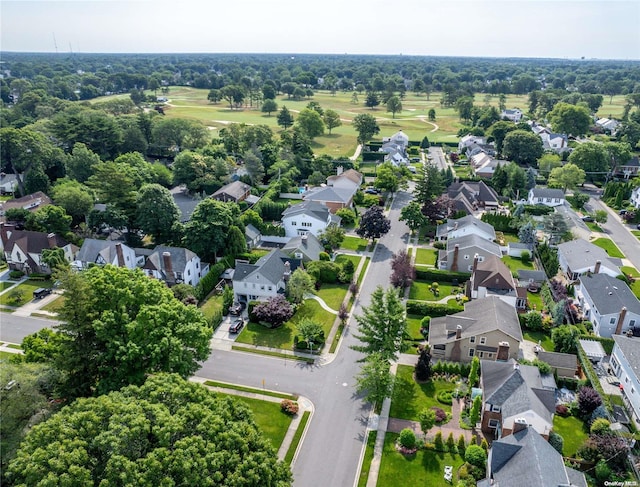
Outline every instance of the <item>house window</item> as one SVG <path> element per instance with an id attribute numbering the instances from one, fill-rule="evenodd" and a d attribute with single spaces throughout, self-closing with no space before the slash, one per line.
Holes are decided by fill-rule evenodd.
<path id="1" fill-rule="evenodd" d="M 635 392 L 635 390 L 632 386 L 631 390 L 631 394 L 634 394 Z"/>
<path id="2" fill-rule="evenodd" d="M 302 222 L 302 226 L 305 227 L 311 227 L 312 225 L 312 223 L 310 222 Z"/>
<path id="3" fill-rule="evenodd" d="M 474 348 L 470 348 L 469 351 L 469 357 L 473 357 L 475 353 L 475 349 Z"/>
<path id="4" fill-rule="evenodd" d="M 493 353 L 489 352 L 491 353 L 488 353 L 488 358 L 493 358 Z"/>
<path id="5" fill-rule="evenodd" d="M 297 223 L 294 221 L 291 222 L 292 226 L 297 226 Z"/>
<path id="6" fill-rule="evenodd" d="M 481 345 L 486 344 L 486 337 L 481 337 L 480 339 L 480 343 Z"/>
<path id="7" fill-rule="evenodd" d="M 469 339 L 470 343 L 475 343 L 476 340 L 475 339 L 476 337 L 475 336 L 471 336 Z"/>
<path id="8" fill-rule="evenodd" d="M 635 324 L 636 320 L 630 320 L 629 325 L 629 327 L 635 327 Z"/>
<path id="9" fill-rule="evenodd" d="M 263 291 L 265 290 L 265 286 L 263 284 L 261 287 L 262 292 Z"/>
<path id="10" fill-rule="evenodd" d="M 501 406 L 491 405 L 491 412 L 495 412 L 500 413 L 501 411 Z"/>
<path id="11" fill-rule="evenodd" d="M 497 428 L 499 425 L 499 420 L 495 419 L 490 419 L 488 423 L 488 426 L 493 429 Z"/>
<path id="12" fill-rule="evenodd" d="M 617 318 L 613 317 L 611 318 L 610 319 L 610 324 L 614 324 L 616 323 L 616 319 Z"/>
<path id="13" fill-rule="evenodd" d="M 481 358 L 485 357 L 484 356 L 484 352 L 483 351 L 479 351 L 478 353 L 478 357 Z"/>
<path id="14" fill-rule="evenodd" d="M 268 290 L 271 291 L 273 290 L 273 287 L 272 286 L 268 286 Z"/>
<path id="15" fill-rule="evenodd" d="M 190 276 L 190 268 L 187 273 L 188 276 Z"/>
<path id="16" fill-rule="evenodd" d="M 483 262 L 484 260 L 484 256 L 480 256 L 479 254 L 478 258 L 478 262 Z"/>

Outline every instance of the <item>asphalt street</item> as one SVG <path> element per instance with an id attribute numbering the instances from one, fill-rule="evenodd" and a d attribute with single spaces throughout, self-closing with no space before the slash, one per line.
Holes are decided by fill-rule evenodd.
<path id="1" fill-rule="evenodd" d="M 56 321 L 31 317 L 22 317 L 2 312 L 0 315 L 0 341 L 20 344 L 26 336 L 36 332 L 43 328 L 55 326 L 58 322 Z"/>
<path id="2" fill-rule="evenodd" d="M 447 166 L 447 162 L 444 154 L 441 147 L 429 147 L 429 153 L 432 157 L 431 161 L 433 165 L 440 170 L 446 170 Z"/>

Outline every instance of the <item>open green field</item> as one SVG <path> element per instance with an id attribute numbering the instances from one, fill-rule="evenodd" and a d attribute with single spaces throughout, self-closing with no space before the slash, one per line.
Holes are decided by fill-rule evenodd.
<path id="1" fill-rule="evenodd" d="M 418 265 L 428 265 L 435 266 L 437 261 L 438 253 L 438 249 L 430 249 L 418 248 L 416 251 L 416 258 L 415 263 Z"/>
<path id="2" fill-rule="evenodd" d="M 0 304 L 19 307 L 33 300 L 33 290 L 40 288 L 51 288 L 53 284 L 51 280 L 41 281 L 34 281 L 28 280 L 21 284 L 17 287 L 10 291 L 0 295 Z M 12 300 L 10 297 L 18 289 L 22 294 L 21 299 L 17 302 Z"/>
<path id="3" fill-rule="evenodd" d="M 564 438 L 563 454 L 564 456 L 573 457 L 578 449 L 588 437 L 588 433 L 583 422 L 579 419 L 573 416 L 563 417 L 555 414 L 553 422 L 553 430 Z"/>
<path id="4" fill-rule="evenodd" d="M 411 420 L 417 420 L 418 413 L 424 408 L 428 408 L 436 406 L 442 409 L 446 412 L 451 413 L 451 405 L 446 405 L 439 402 L 436 398 L 438 392 L 443 390 L 452 391 L 456 389 L 456 383 L 438 380 L 420 384 L 416 383 L 413 378 L 414 367 L 405 365 L 399 365 L 397 369 L 395 386 L 394 387 L 389 417 Z"/>
<path id="5" fill-rule="evenodd" d="M 379 487 L 394 487 L 401 485 L 440 487 L 450 487 L 452 484 L 444 479 L 444 466 L 453 466 L 453 485 L 457 484 L 458 470 L 464 463 L 463 458 L 457 454 L 438 452 L 431 450 L 418 450 L 414 455 L 405 455 L 398 452 L 394 447 L 399 435 L 394 433 L 386 433 L 377 485 Z"/>
<path id="6" fill-rule="evenodd" d="M 600 247 L 605 250 L 610 257 L 619 258 L 625 258 L 625 256 L 611 239 L 607 237 L 602 237 L 592 241 L 592 243 Z"/>
<path id="7" fill-rule="evenodd" d="M 320 290 L 316 291 L 315 294 L 325 301 L 328 306 L 334 310 L 338 311 L 348 291 L 348 284 L 322 284 Z"/>
<path id="8" fill-rule="evenodd" d="M 419 281 L 417 280 L 412 283 L 409 296 L 409 299 L 412 299 L 428 301 L 438 301 L 452 295 L 454 289 L 458 289 L 460 286 L 453 286 L 449 283 L 439 283 L 438 288 L 439 291 L 437 295 L 431 290 L 432 282 Z"/>

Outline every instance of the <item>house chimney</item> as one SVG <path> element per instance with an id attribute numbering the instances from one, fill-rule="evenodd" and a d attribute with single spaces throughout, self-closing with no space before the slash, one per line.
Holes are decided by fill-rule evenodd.
<path id="1" fill-rule="evenodd" d="M 122 244 L 119 242 L 115 243 L 117 258 L 117 263 L 118 267 L 125 267 L 125 262 L 122 248 Z"/>
<path id="2" fill-rule="evenodd" d="M 458 270 L 458 263 L 459 245 L 455 244 L 453 256 L 453 261 L 451 265 L 451 271 L 453 272 L 457 272 Z"/>
<path id="3" fill-rule="evenodd" d="M 49 247 L 49 248 L 53 248 L 52 249 L 57 247 L 57 243 L 56 234 L 54 233 L 49 233 L 47 236 Z"/>
<path id="4" fill-rule="evenodd" d="M 461 339 L 462 327 L 463 326 L 459 325 L 460 324 L 456 325 L 456 340 L 457 340 Z"/>
<path id="5" fill-rule="evenodd" d="M 10 229 L 11 230 L 13 226 L 8 225 L 5 223 L 0 223 L 0 237 L 2 240 L 2 244 L 4 245 L 10 237 L 11 233 Z"/>
<path id="6" fill-rule="evenodd" d="M 522 431 L 528 428 L 528 426 L 527 422 L 525 418 L 516 418 L 514 421 L 513 429 L 512 430 L 512 434 L 514 434 L 520 431 Z"/>
<path id="7" fill-rule="evenodd" d="M 340 176 L 344 171 L 344 170 L 343 166 L 339 166 L 336 168 L 337 176 Z"/>
<path id="8" fill-rule="evenodd" d="M 305 234 L 301 236 L 301 241 L 303 246 L 306 247 L 307 245 L 308 238 L 307 234 Z"/>
<path id="9" fill-rule="evenodd" d="M 510 346 L 509 342 L 503 341 L 504 342 L 499 342 L 498 346 L 498 350 L 496 358 L 497 361 L 507 361 L 509 358 L 509 352 Z"/>
<path id="10" fill-rule="evenodd" d="M 479 259 L 478 253 L 474 255 L 473 266 L 473 272 L 475 272 L 476 271 Z"/>
<path id="11" fill-rule="evenodd" d="M 283 278 L 286 282 L 290 278 L 291 272 L 290 265 L 289 261 L 285 261 L 284 264 L 285 269 L 284 271 Z"/>
<path id="12" fill-rule="evenodd" d="M 594 270 L 594 274 L 598 274 L 601 266 L 601 261 L 597 259 Z"/>
<path id="13" fill-rule="evenodd" d="M 167 282 L 168 281 L 174 281 L 175 279 L 174 278 L 172 266 L 171 253 L 167 251 L 166 251 L 162 253 L 163 264 Z"/>
<path id="14" fill-rule="evenodd" d="M 616 335 L 621 335 L 623 326 L 627 311 L 627 308 L 623 306 L 619 313 L 618 321 L 617 324 L 615 332 Z"/>

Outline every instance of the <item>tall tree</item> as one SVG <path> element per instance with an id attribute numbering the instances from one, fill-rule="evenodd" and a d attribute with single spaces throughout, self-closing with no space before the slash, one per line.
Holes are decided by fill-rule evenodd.
<path id="1" fill-rule="evenodd" d="M 403 108 L 402 106 L 402 102 L 398 96 L 391 96 L 387 101 L 386 105 L 387 111 L 392 113 L 392 118 L 395 118 L 395 114 L 401 112 Z"/>
<path id="2" fill-rule="evenodd" d="M 296 121 L 297 126 L 311 139 L 312 139 L 323 134 L 325 127 L 321 115 L 315 109 L 303 108 L 300 112 Z"/>
<path id="3" fill-rule="evenodd" d="M 324 123 L 329 132 L 330 135 L 333 129 L 342 125 L 342 120 L 341 122 L 340 115 L 336 111 L 331 109 L 327 109 L 324 113 L 323 118 Z"/>
<path id="4" fill-rule="evenodd" d="M 507 134 L 512 131 L 516 130 L 516 124 L 510 121 L 506 121 L 502 120 L 504 121 L 499 121 L 490 126 L 487 132 L 489 136 L 494 138 L 495 143 L 497 152 L 501 154 L 502 152 L 504 140 Z"/>
<path id="5" fill-rule="evenodd" d="M 588 109 L 582 106 L 568 104 L 563 102 L 558 102 L 547 116 L 551 123 L 552 127 L 556 132 L 576 136 L 580 136 L 586 134 L 592 122 L 591 116 Z"/>
<path id="6" fill-rule="evenodd" d="M 49 205 L 40 208 L 28 216 L 25 225 L 25 229 L 48 233 L 54 233 L 61 236 L 67 236 L 70 232 L 70 226 L 73 218 L 67 214 L 64 208 L 53 205 Z"/>
<path id="7" fill-rule="evenodd" d="M 76 401 L 30 431 L 10 466 L 10 476 L 16 484 L 33 485 L 44 479 L 57 485 L 208 485 L 229 483 L 282 487 L 291 485 L 291 473 L 284 463 L 278 461 L 273 445 L 260 432 L 248 407 L 236 399 L 217 397 L 200 385 L 189 382 L 173 374 L 159 374 L 150 377 L 140 386 L 129 386 L 106 395 Z M 226 461 L 215 461 L 213 457 L 226 458 Z"/>
<path id="8" fill-rule="evenodd" d="M 502 152 L 505 157 L 520 164 L 529 164 L 534 165 L 538 159 L 543 155 L 543 146 L 540 137 L 533 133 L 522 130 L 515 130 L 510 132 L 505 135 Z"/>
<path id="9" fill-rule="evenodd" d="M 566 221 L 564 216 L 560 213 L 555 212 L 544 216 L 543 221 L 544 230 L 550 235 L 550 239 L 552 243 L 557 243 L 562 235 L 564 235 L 568 230 L 568 225 Z"/>
<path id="10" fill-rule="evenodd" d="M 377 239 L 383 236 L 389 231 L 391 226 L 390 221 L 387 217 L 384 216 L 381 206 L 372 206 L 362 215 L 359 226 L 356 230 L 356 232 L 360 237 L 368 239 Z"/>
<path id="11" fill-rule="evenodd" d="M 216 256 L 226 248 L 226 235 L 236 219 L 235 213 L 239 214 L 239 209 L 235 203 L 225 203 L 208 198 L 199 203 L 196 207 L 189 222 L 185 226 L 184 245 L 198 255 L 205 261 L 214 262 Z"/>
<path id="12" fill-rule="evenodd" d="M 97 164 L 101 162 L 100 157 L 92 151 L 83 143 L 76 143 L 67 161 L 67 173 L 69 177 L 82 183 L 86 182 L 93 173 L 93 167 Z"/>
<path id="13" fill-rule="evenodd" d="M 352 346 L 353 349 L 370 355 L 376 352 L 383 359 L 388 361 L 397 358 L 398 351 L 406 332 L 406 319 L 404 313 L 404 308 L 396 289 L 390 288 L 385 292 L 382 287 L 378 285 L 371 297 L 371 305 L 362 308 L 362 314 L 355 316 L 358 326 L 359 335 L 355 336 L 364 344 Z"/>
<path id="14" fill-rule="evenodd" d="M 257 185 L 262 184 L 263 179 L 265 174 L 264 166 L 262 160 L 262 155 L 258 149 L 251 149 L 245 152 L 243 156 L 245 167 L 250 178 L 252 183 Z"/>
<path id="15" fill-rule="evenodd" d="M 298 267 L 292 274 L 287 284 L 286 289 L 287 295 L 294 303 L 299 304 L 304 300 L 305 294 L 310 293 L 314 290 L 314 285 L 315 283 L 313 277 L 307 273 L 304 269 Z"/>
<path id="16" fill-rule="evenodd" d="M 554 168 L 549 175 L 548 184 L 555 187 L 561 187 L 565 192 L 569 189 L 574 189 L 585 182 L 585 171 L 580 168 L 577 165 L 569 163 L 561 167 Z"/>
<path id="17" fill-rule="evenodd" d="M 596 142 L 587 142 L 579 144 L 569 155 L 568 161 L 574 164 L 583 170 L 591 180 L 602 180 L 611 168 L 609 155 L 604 145 Z"/>
<path id="18" fill-rule="evenodd" d="M 372 404 L 377 405 L 381 405 L 385 398 L 390 396 L 393 390 L 394 378 L 390 371 L 390 365 L 388 359 L 385 359 L 381 354 L 373 353 L 365 363 L 356 377 L 356 389 L 358 393 L 364 393 L 365 399 Z"/>
<path id="19" fill-rule="evenodd" d="M 175 240 L 174 235 L 175 228 L 180 222 L 180 211 L 174 200 L 170 191 L 158 184 L 146 184 L 139 190 L 136 202 L 136 226 L 147 234 L 152 236 L 155 244 L 164 244 Z"/>
<path id="20" fill-rule="evenodd" d="M 380 104 L 380 100 L 376 92 L 372 91 L 368 91 L 366 95 L 365 102 L 365 106 L 371 109 L 372 110 L 377 106 Z"/>
<path id="21" fill-rule="evenodd" d="M 421 211 L 420 204 L 416 201 L 412 201 L 404 207 L 403 207 L 401 211 L 399 220 L 404 221 L 413 233 L 417 231 L 424 225 L 428 222 L 424 216 Z"/>
<path id="22" fill-rule="evenodd" d="M 271 116 L 271 113 L 277 111 L 278 109 L 278 104 L 272 99 L 265 99 L 261 108 L 261 111 L 268 114 L 268 116 Z"/>
<path id="23" fill-rule="evenodd" d="M 31 171 L 37 170 L 42 173 L 44 165 L 44 161 L 50 156 L 53 150 L 52 146 L 45 138 L 42 134 L 28 129 L 18 129 L 7 127 L 0 129 L 0 149 L 2 169 L 4 171 L 8 170 L 16 175 L 18 190 L 21 195 L 26 195 L 25 184 L 25 179 Z"/>
<path id="24" fill-rule="evenodd" d="M 391 264 L 392 272 L 390 279 L 392 285 L 403 290 L 410 287 L 416 276 L 416 268 L 411 263 L 411 258 L 405 250 L 400 250 L 398 253 L 394 254 Z"/>
<path id="25" fill-rule="evenodd" d="M 284 105 L 278 114 L 277 119 L 277 124 L 282 127 L 286 130 L 288 127 L 292 126 L 294 121 L 293 117 L 287 107 Z"/>
<path id="26" fill-rule="evenodd" d="M 359 144 L 364 144 L 369 141 L 372 137 L 380 132 L 380 129 L 375 118 L 371 115 L 367 114 L 359 114 L 354 117 L 352 123 L 358 134 L 357 140 Z"/>
<path id="27" fill-rule="evenodd" d="M 420 205 L 434 199 L 442 193 L 445 189 L 442 174 L 435 166 L 430 165 L 424 166 L 418 166 L 416 181 L 416 185 L 414 191 L 414 195 L 416 200 Z"/>

